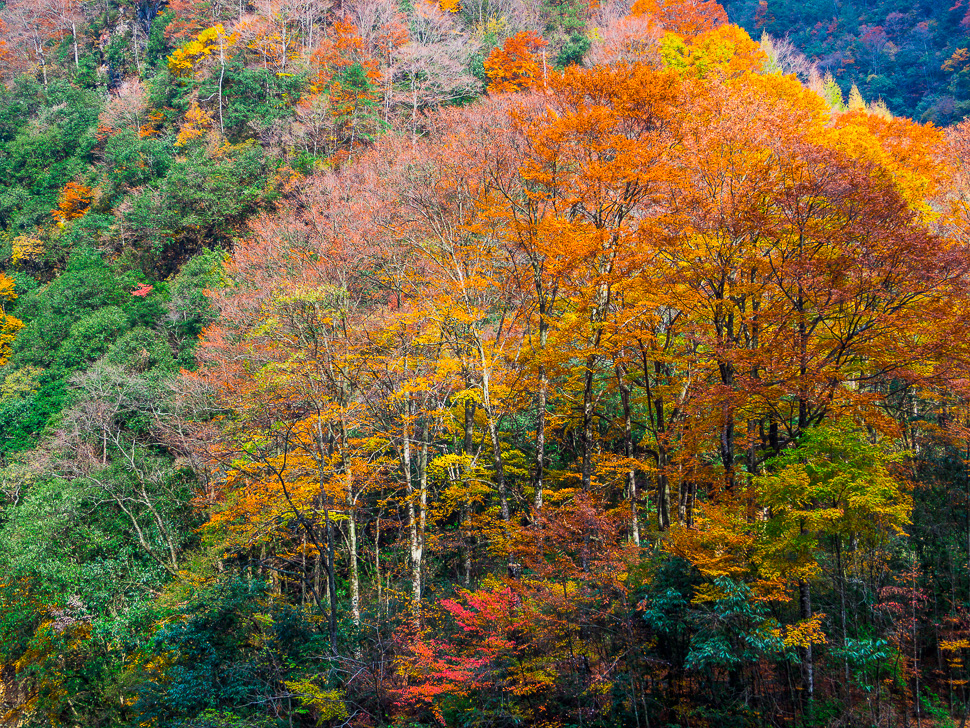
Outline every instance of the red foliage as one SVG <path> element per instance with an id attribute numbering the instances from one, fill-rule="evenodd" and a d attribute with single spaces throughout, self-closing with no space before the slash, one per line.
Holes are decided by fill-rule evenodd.
<path id="1" fill-rule="evenodd" d="M 406 680 L 397 705 L 414 713 L 429 712 L 444 724 L 444 712 L 470 698 L 483 709 L 511 695 L 534 699 L 525 719 L 535 724 L 556 720 L 547 708 L 565 704 L 577 685 L 577 668 L 587 695 L 600 694 L 612 666 L 605 664 L 590 646 L 599 638 L 633 628 L 625 623 L 633 613 L 628 584 L 629 566 L 635 562 L 636 550 L 621 539 L 622 515 L 606 511 L 591 498 L 580 494 L 572 503 L 549 513 L 538 530 L 522 530 L 515 552 L 523 575 L 501 581 L 493 579 L 477 591 L 463 591 L 459 598 L 439 600 L 439 620 L 454 621 L 461 630 L 445 640 L 438 636 L 449 633 L 442 623 L 430 625 L 425 633 L 409 640 L 411 646 L 401 662 L 400 673 Z"/>
<path id="2" fill-rule="evenodd" d="M 142 284 L 131 292 L 131 295 L 137 297 L 146 297 L 153 291 L 153 286 L 146 283 Z"/>
<path id="3" fill-rule="evenodd" d="M 321 87 L 329 86 L 340 73 L 356 63 L 364 69 L 368 78 L 375 83 L 381 79 L 379 64 L 370 52 L 356 25 L 348 17 L 334 21 L 329 33 L 314 53 L 312 59 L 318 69 L 317 82 Z"/>

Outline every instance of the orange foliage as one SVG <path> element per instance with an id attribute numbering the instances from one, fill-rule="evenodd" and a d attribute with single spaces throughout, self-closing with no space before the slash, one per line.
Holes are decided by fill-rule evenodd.
<path id="1" fill-rule="evenodd" d="M 89 208 L 93 200 L 93 189 L 75 182 L 70 182 L 62 189 L 59 199 L 58 208 L 52 212 L 54 219 L 62 225 L 72 220 L 83 216 Z"/>
<path id="2" fill-rule="evenodd" d="M 138 130 L 139 136 L 143 138 L 162 134 L 158 127 L 164 119 L 162 112 L 154 112 L 149 114 L 148 115 L 147 120 Z"/>
<path id="3" fill-rule="evenodd" d="M 367 46 L 358 29 L 349 18 L 335 19 L 328 35 L 313 54 L 312 60 L 317 69 L 317 83 L 321 88 L 329 86 L 340 73 L 355 64 L 359 64 L 365 71 L 368 78 L 375 83 L 380 82 L 381 74 L 378 62 L 369 52 Z"/>
<path id="4" fill-rule="evenodd" d="M 0 72 L 6 77 L 15 71 L 16 59 L 7 40 L 9 36 L 9 29 L 6 22 L 0 18 Z"/>
<path id="5" fill-rule="evenodd" d="M 743 581 L 755 601 L 785 599 L 794 580 L 807 585 L 818 573 L 817 551 L 872 531 L 874 549 L 908 518 L 909 501 L 891 490 L 886 468 L 857 468 L 850 495 L 829 495 L 848 473 L 832 456 L 836 475 L 821 478 L 773 459 L 834 419 L 891 433 L 885 379 L 922 389 L 948 388 L 970 358 L 966 336 L 968 261 L 957 236 L 944 237 L 925 198 L 945 188 L 951 162 L 935 128 L 852 112 L 833 119 L 825 103 L 791 77 L 758 74 L 762 52 L 747 35 L 710 12 L 666 46 L 682 63 L 661 69 L 637 61 L 630 28 L 652 28 L 651 20 L 632 20 L 619 29 L 611 66 L 551 73 L 540 93 L 499 96 L 537 83 L 542 38 L 525 33 L 512 37 L 485 62 L 496 97 L 432 117 L 425 137 L 403 140 L 390 134 L 352 164 L 307 178 L 275 212 L 255 219 L 227 269 L 235 284 L 214 296 L 222 315 L 200 344 L 201 370 L 189 378 L 208 384 L 225 419 L 199 425 L 205 450 L 227 475 L 210 528 L 236 547 L 266 546 L 304 555 L 310 550 L 291 536 L 295 522 L 311 537 L 337 518 L 348 527 L 347 564 L 358 558 L 350 539 L 360 496 L 378 483 L 397 506 L 408 563 L 414 646 L 399 664 L 408 710 L 443 710 L 470 683 L 483 694 L 529 694 L 539 706 L 559 689 L 556 661 L 587 637 L 573 626 L 620 619 L 612 609 L 628 599 L 642 532 L 692 564 L 706 585 L 692 590 L 693 600 L 720 600 L 718 580 Z M 423 633 L 422 575 L 431 554 L 461 549 L 472 574 L 472 541 L 491 568 L 520 574 L 440 606 L 471 641 L 447 645 Z M 343 20 L 315 55 L 319 83 L 337 97 L 347 69 L 379 71 L 355 25 Z M 805 650 L 825 638 L 809 606 L 799 623 L 776 629 L 783 644 Z M 536 654 L 501 686 L 482 667 Z M 952 132 L 950 145 L 970 160 L 969 126 Z M 607 669 L 590 651 L 588 674 Z M 502 429 L 525 421 L 513 439 Z"/>
<path id="6" fill-rule="evenodd" d="M 507 39 L 501 48 L 494 48 L 484 63 L 485 71 L 489 78 L 488 92 L 493 94 L 512 92 L 532 87 L 545 78 L 545 60 L 537 57 L 536 53 L 548 44 L 545 40 L 531 31 L 522 31 Z"/>
<path id="7" fill-rule="evenodd" d="M 329 34 L 313 54 L 312 62 L 317 68 L 315 90 L 319 93 L 325 90 L 329 97 L 330 113 L 335 122 L 340 140 L 352 151 L 362 139 L 374 134 L 375 124 L 371 110 L 377 106 L 379 100 L 378 87 L 382 80 L 380 64 L 371 51 L 370 45 L 361 36 L 358 29 L 347 17 L 334 22 Z M 392 33 L 378 43 L 393 42 L 397 35 Z"/>

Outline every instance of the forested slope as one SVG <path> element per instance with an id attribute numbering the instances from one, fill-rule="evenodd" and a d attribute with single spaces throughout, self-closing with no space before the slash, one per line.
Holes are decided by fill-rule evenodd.
<path id="1" fill-rule="evenodd" d="M 970 10 L 962 0 L 951 3 L 881 1 L 815 2 L 772 2 L 768 0 L 731 0 L 724 4 L 731 20 L 743 26 L 756 37 L 765 32 L 777 38 L 786 38 L 817 67 L 820 75 L 831 74 L 846 96 L 855 84 L 867 100 L 884 100 L 893 113 L 945 125 L 960 121 L 970 110 Z"/>
<path id="2" fill-rule="evenodd" d="M 961 95 L 944 115 L 931 82 L 898 101 L 824 59 L 814 64 L 780 35 L 796 23 L 771 4 L 779 34 L 752 39 L 714 0 L 664 2 L 304 0 L 18 0 L 0 9 L 0 619 L 0 725 L 191 728 L 295 726 L 870 726 L 963 724 L 970 708 L 970 473 L 969 124 L 942 128 L 891 114 L 916 103 L 939 121 L 958 121 Z"/>

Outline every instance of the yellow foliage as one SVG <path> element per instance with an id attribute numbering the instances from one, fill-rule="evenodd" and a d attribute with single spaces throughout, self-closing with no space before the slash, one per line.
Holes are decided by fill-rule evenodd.
<path id="1" fill-rule="evenodd" d="M 12 300 L 17 298 L 17 294 L 15 292 L 15 280 L 0 271 L 0 301 L 5 300 Z"/>
<path id="2" fill-rule="evenodd" d="M 703 78 L 715 71 L 725 76 L 734 76 L 744 72 L 756 72 L 762 68 L 767 58 L 760 46 L 739 26 L 727 24 L 703 33 L 692 40 L 687 40 L 675 33 L 666 33 L 660 43 L 660 53 L 665 65 L 676 70 L 689 73 L 699 78 Z"/>
<path id="3" fill-rule="evenodd" d="M 812 617 L 801 621 L 795 624 L 773 629 L 772 633 L 783 641 L 786 647 L 804 648 L 813 645 L 827 644 L 827 637 L 821 623 L 826 615 L 819 612 Z"/>
<path id="4" fill-rule="evenodd" d="M 229 46 L 235 43 L 236 34 L 227 35 L 222 23 L 205 30 L 194 39 L 175 51 L 168 59 L 168 66 L 171 73 L 177 77 L 184 77 L 194 73 L 199 62 L 213 53 L 217 48 Z"/>
<path id="5" fill-rule="evenodd" d="M 10 357 L 12 344 L 17 334 L 24 325 L 22 321 L 4 312 L 1 302 L 0 304 L 0 366 L 6 364 Z M 0 302 L 17 298 L 15 291 L 15 280 L 3 273 L 0 273 Z"/>
<path id="6" fill-rule="evenodd" d="M 875 173 L 888 174 L 912 209 L 932 219 L 933 214 L 926 200 L 933 197 L 947 182 L 947 173 L 940 153 L 943 147 L 944 137 L 942 131 L 930 124 L 925 125 L 901 118 L 887 118 L 880 110 L 874 113 L 859 110 L 838 116 L 835 126 L 825 131 L 820 142 L 874 168 Z"/>
<path id="7" fill-rule="evenodd" d="M 745 521 L 742 509 L 725 508 L 712 504 L 698 504 L 698 511 L 693 528 L 677 526 L 670 530 L 666 543 L 668 550 L 690 562 L 706 577 L 712 580 L 722 577 L 743 581 L 749 571 L 756 544 L 756 536 Z M 708 597 L 717 598 L 716 594 Z"/>
<path id="8" fill-rule="evenodd" d="M 848 101 L 848 111 L 867 111 L 866 103 L 862 97 L 857 85 L 853 84 L 850 90 Z"/>
<path id="9" fill-rule="evenodd" d="M 970 639 L 964 638 L 960 638 L 955 640 L 941 640 L 939 644 L 942 651 L 949 652 L 965 649 L 970 649 Z"/>
<path id="10" fill-rule="evenodd" d="M 473 31 L 473 36 L 480 40 L 490 36 L 495 37 L 501 37 L 509 24 L 506 18 L 493 16 L 475 24 Z"/>
<path id="11" fill-rule="evenodd" d="M 37 367 L 27 366 L 16 370 L 7 375 L 0 386 L 0 402 L 19 397 L 27 396 L 36 392 L 38 379 L 43 370 Z"/>
<path id="12" fill-rule="evenodd" d="M 202 136 L 212 126 L 212 120 L 209 114 L 200 107 L 197 102 L 193 101 L 191 106 L 186 115 L 185 120 L 181 127 L 174 146 L 182 146 L 191 140 Z"/>
<path id="13" fill-rule="evenodd" d="M 317 724 L 321 725 L 325 722 L 338 719 L 343 720 L 349 717 L 349 712 L 343 700 L 343 692 L 335 689 L 326 690 L 321 687 L 311 680 L 307 680 L 287 681 L 284 684 L 294 695 L 304 708 L 313 710 L 317 716 Z"/>
<path id="14" fill-rule="evenodd" d="M 17 264 L 23 261 L 30 262 L 37 259 L 43 252 L 43 242 L 37 238 L 27 235 L 18 235 L 12 242 L 12 252 L 11 263 Z"/>

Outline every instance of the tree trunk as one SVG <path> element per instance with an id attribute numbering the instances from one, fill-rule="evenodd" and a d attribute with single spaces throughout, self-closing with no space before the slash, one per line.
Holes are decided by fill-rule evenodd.
<path id="1" fill-rule="evenodd" d="M 804 686 L 806 699 L 806 709 L 811 719 L 813 711 L 814 689 L 814 665 L 812 644 L 808 644 L 802 649 Z M 801 620 L 808 620 L 813 616 L 810 586 L 808 580 L 802 579 L 799 583 Z"/>
<path id="2" fill-rule="evenodd" d="M 336 589 L 334 568 L 335 562 L 335 548 L 333 530 L 333 523 L 330 517 L 329 504 L 325 504 L 324 509 L 325 524 L 327 543 L 327 560 L 329 603 L 329 615 L 328 624 L 331 649 L 331 654 L 336 657 L 337 651 L 337 622 Z"/>
<path id="3" fill-rule="evenodd" d="M 377 594 L 377 610 L 379 615 L 382 608 L 382 601 L 383 593 L 380 566 L 380 545 L 381 523 L 380 515 L 376 517 L 375 540 L 375 552 L 374 556 L 375 562 L 375 579 Z"/>
<path id="4" fill-rule="evenodd" d="M 843 674 L 846 704 L 850 712 L 852 707 L 850 680 L 850 668 L 848 658 L 848 643 L 846 593 L 846 583 L 842 549 L 840 537 L 836 537 L 835 545 L 837 574 L 840 600 L 840 615 L 843 649 L 845 655 L 843 659 Z"/>
<path id="5" fill-rule="evenodd" d="M 548 396 L 548 377 L 544 364 L 539 365 L 539 383 L 536 410 L 535 470 L 533 480 L 535 490 L 533 508 L 533 521 L 537 524 L 541 522 L 541 516 L 543 505 L 545 438 L 546 415 Z M 548 338 L 548 324 L 545 319 L 544 304 L 540 303 L 539 337 L 540 355 L 544 353 Z"/>
<path id="6" fill-rule="evenodd" d="M 220 133 L 224 135 L 223 104 L 223 97 L 224 79 L 226 64 L 224 46 L 225 39 L 220 35 L 220 73 L 218 90 L 219 104 Z"/>
<path id="7" fill-rule="evenodd" d="M 342 457 L 345 473 L 345 495 L 348 512 L 348 551 L 350 571 L 350 579 L 351 613 L 355 626 L 360 626 L 360 592 L 359 569 L 357 553 L 357 540 L 353 472 L 350 457 L 349 439 L 346 422 L 341 418 Z"/>
<path id="8" fill-rule="evenodd" d="M 533 505 L 533 522 L 538 524 L 541 520 L 543 504 L 544 472 L 545 437 L 546 415 L 548 391 L 548 379 L 544 365 L 539 366 L 539 384 L 537 396 L 536 413 L 535 457 L 533 483 L 535 491 Z M 968 535 L 968 544 L 970 544 L 970 535 Z"/>
<path id="9" fill-rule="evenodd" d="M 666 417 L 663 399 L 658 397 L 654 402 L 653 411 L 655 419 L 656 437 L 658 523 L 659 531 L 665 531 L 670 528 L 671 520 L 670 486 L 668 468 L 668 454 L 665 435 Z M 684 514 L 679 514 L 681 523 L 685 521 Z"/>
<path id="10" fill-rule="evenodd" d="M 410 429 L 411 409 L 412 405 L 409 398 L 403 439 L 402 456 L 406 490 L 408 497 L 408 519 L 412 589 L 411 610 L 412 622 L 416 629 L 420 629 L 421 600 L 421 582 L 422 560 L 423 553 L 419 536 L 419 524 L 413 479 Z"/>
<path id="11" fill-rule="evenodd" d="M 350 579 L 351 615 L 355 625 L 359 627 L 361 622 L 360 601 L 360 591 L 359 568 L 357 553 L 357 535 L 355 513 L 352 503 L 348 503 L 348 545 L 350 568 Z"/>
<path id="12" fill-rule="evenodd" d="M 337 617 L 335 574 L 335 553 L 333 533 L 333 525 L 330 515 L 330 508 L 329 497 L 326 492 L 327 477 L 324 465 L 326 450 L 322 419 L 318 413 L 317 422 L 318 474 L 319 495 L 320 503 L 323 509 L 325 534 L 326 541 L 322 548 L 301 513 L 297 512 L 309 538 L 313 540 L 319 554 L 324 559 L 327 573 L 327 598 L 329 610 L 328 623 L 328 629 L 330 641 L 331 655 L 336 657 L 337 651 L 336 633 Z M 282 474 L 278 474 L 285 496 L 292 506 Z"/>
<path id="13" fill-rule="evenodd" d="M 501 444 L 495 415 L 491 399 L 489 367 L 483 345 L 479 340 L 478 350 L 482 367 L 482 388 L 483 404 L 492 447 L 492 460 L 495 473 L 496 487 L 500 501 L 501 516 L 506 527 L 510 520 L 510 512 L 508 503 Z"/>
<path id="14" fill-rule="evenodd" d="M 596 357 L 590 355 L 586 361 L 584 376 L 581 445 L 582 450 L 581 479 L 582 491 L 587 492 L 591 489 L 593 438 L 593 385 L 594 381 L 593 370 L 596 364 Z"/>
<path id="15" fill-rule="evenodd" d="M 461 513 L 461 543 L 463 564 L 464 568 L 463 581 L 465 588 L 469 588 L 471 581 L 472 557 L 472 548 L 470 532 L 471 510 L 469 496 L 462 498 Z M 465 400 L 463 449 L 464 454 L 469 460 L 469 464 L 465 467 L 466 489 L 470 487 L 468 480 L 470 474 L 473 445 L 475 402 L 471 400 Z"/>
<path id="16" fill-rule="evenodd" d="M 671 501 L 669 476 L 667 472 L 668 462 L 668 453 L 664 444 L 659 439 L 656 444 L 657 448 L 657 463 L 658 471 L 657 475 L 658 527 L 661 532 L 669 529 L 671 524 Z M 683 515 L 679 514 L 681 524 L 685 519 Z"/>
<path id="17" fill-rule="evenodd" d="M 621 395 L 621 403 L 624 421 L 624 455 L 630 461 L 633 457 L 632 419 L 630 401 L 630 388 L 625 379 L 625 370 L 621 365 L 617 365 L 616 370 L 618 385 Z M 636 546 L 640 546 L 640 535 L 637 500 L 636 470 L 630 465 L 627 473 L 628 487 L 628 495 L 630 503 L 630 539 Z"/>

